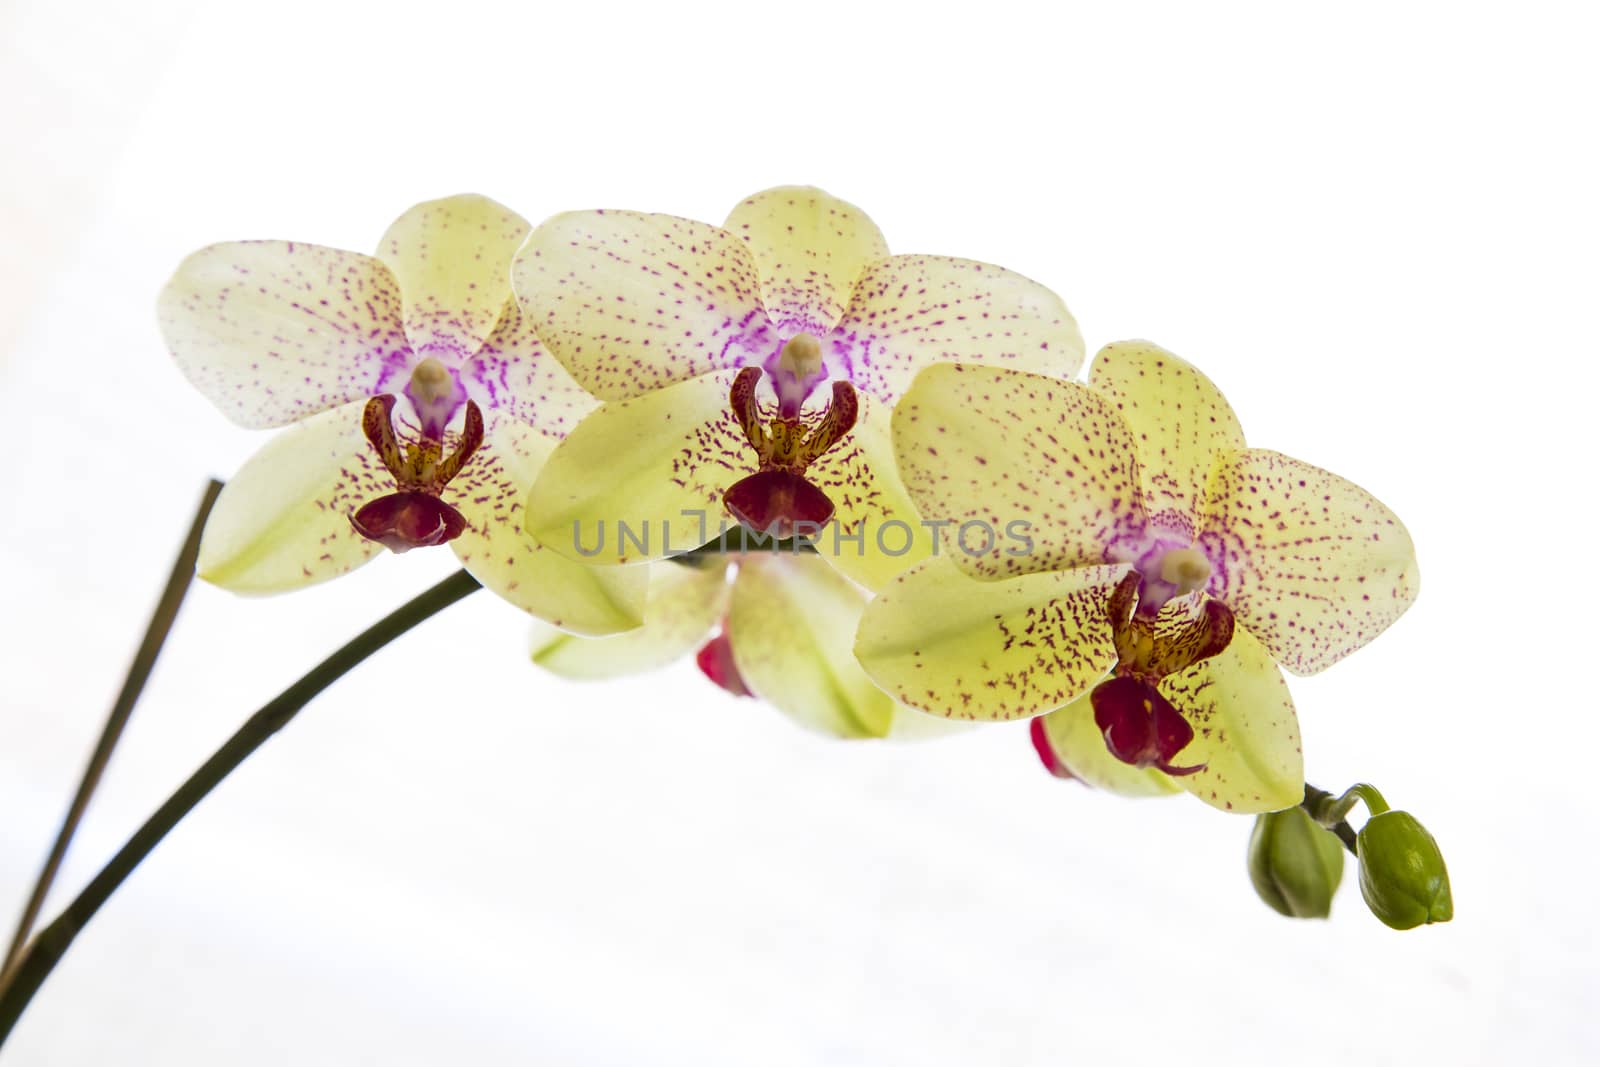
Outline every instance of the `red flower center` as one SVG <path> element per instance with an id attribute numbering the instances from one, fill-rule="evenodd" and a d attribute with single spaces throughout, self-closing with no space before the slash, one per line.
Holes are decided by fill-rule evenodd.
<path id="1" fill-rule="evenodd" d="M 759 471 L 735 482 L 724 494 L 724 506 L 747 528 L 774 538 L 816 535 L 834 514 L 832 499 L 804 476 L 808 467 L 842 440 L 852 430 L 858 414 L 858 399 L 852 383 L 842 380 L 833 382 L 831 402 L 820 419 L 805 420 L 793 395 L 800 380 L 788 369 L 768 371 L 748 366 L 738 374 L 730 391 L 730 406 L 758 459 Z M 755 393 L 765 373 L 772 373 L 780 400 L 777 414 L 768 420 L 763 419 Z"/>
<path id="2" fill-rule="evenodd" d="M 484 440 L 484 422 L 478 406 L 471 400 L 465 401 L 465 421 L 459 443 L 453 452 L 445 456 L 440 438 L 425 434 L 419 443 L 407 443 L 403 449 L 393 426 L 392 413 L 398 399 L 391 393 L 372 398 L 363 411 L 363 431 L 396 483 L 397 491 L 364 504 L 350 519 L 359 534 L 398 553 L 414 548 L 441 545 L 462 534 L 468 523 L 456 508 L 440 499 L 445 486 L 462 470 Z"/>

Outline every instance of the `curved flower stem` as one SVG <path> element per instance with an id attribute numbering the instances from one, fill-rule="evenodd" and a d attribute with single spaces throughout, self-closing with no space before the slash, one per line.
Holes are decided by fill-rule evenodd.
<path id="1" fill-rule="evenodd" d="M 1354 787 L 1342 797 L 1336 797 L 1332 794 L 1306 783 L 1304 799 L 1301 804 L 1314 821 L 1336 835 L 1352 855 L 1357 855 L 1357 833 L 1343 817 L 1351 808 L 1343 803 L 1354 792 L 1362 787 Z M 1334 814 L 1335 809 L 1344 804 L 1343 810 Z M 1331 816 L 1332 821 L 1324 821 Z"/>
<path id="2" fill-rule="evenodd" d="M 223 485 L 214 478 L 206 486 L 189 531 L 170 572 L 169 578 L 90 758 L 52 846 L 22 912 L 9 947 L 0 966 L 0 990 L 16 966 L 65 857 L 73 837 L 158 658 L 193 579 L 203 529 Z"/>
<path id="3" fill-rule="evenodd" d="M 55 921 L 44 928 L 24 952 L 9 981 L 0 991 L 0 1048 L 4 1044 L 21 1013 L 85 925 L 172 828 L 232 772 L 314 698 L 350 670 L 397 637 L 480 588 L 479 583 L 463 569 L 419 595 L 343 646 L 253 715 L 139 829 Z"/>

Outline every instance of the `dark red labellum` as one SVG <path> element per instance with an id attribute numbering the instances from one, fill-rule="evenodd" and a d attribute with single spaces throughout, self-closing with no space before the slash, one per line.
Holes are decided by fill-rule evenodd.
<path id="1" fill-rule="evenodd" d="M 1077 776 L 1059 759 L 1048 738 L 1044 726 L 1044 716 L 1038 716 L 1029 721 L 1030 736 L 1035 752 L 1046 769 L 1055 777 L 1074 780 Z"/>
<path id="2" fill-rule="evenodd" d="M 442 545 L 460 535 L 466 528 L 466 520 L 454 507 L 429 494 L 416 492 L 398 492 L 371 501 L 361 507 L 351 518 L 352 526 L 364 537 L 379 542 L 397 554 L 413 548 Z"/>
<path id="3" fill-rule="evenodd" d="M 738 670 L 726 632 L 722 632 L 703 645 L 696 654 L 695 661 L 702 673 L 715 684 L 733 695 L 747 697 L 753 695 Z"/>
<path id="4" fill-rule="evenodd" d="M 1091 699 L 1096 723 L 1105 737 L 1108 749 L 1117 759 L 1140 768 L 1153 767 L 1173 776 L 1189 775 L 1204 769 L 1205 764 L 1181 767 L 1172 765 L 1171 760 L 1193 740 L 1193 727 L 1159 691 L 1155 684 L 1141 677 L 1125 675 L 1104 681 L 1091 692 Z"/>
<path id="5" fill-rule="evenodd" d="M 816 534 L 833 517 L 834 505 L 827 495 L 803 477 L 786 471 L 770 470 L 748 476 L 733 484 L 724 494 L 724 504 L 740 523 L 753 531 L 781 539 L 794 537 L 798 533 Z"/>

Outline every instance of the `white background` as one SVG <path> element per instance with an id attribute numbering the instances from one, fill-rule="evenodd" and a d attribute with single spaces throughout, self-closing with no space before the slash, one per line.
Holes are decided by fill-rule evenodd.
<path id="1" fill-rule="evenodd" d="M 1269 4 L 1256 8 L 960 4 L 430 4 L 57 4 L 22 1 L 0 10 L 4 206 L 0 206 L 0 387 L 8 459 L 0 525 L 0 922 L 20 905 L 207 475 L 230 473 L 264 438 L 230 427 L 172 368 L 154 327 L 153 294 L 184 253 L 215 240 L 280 236 L 369 251 L 391 218 L 419 199 L 479 190 L 535 219 L 569 207 L 633 207 L 719 220 L 739 197 L 777 183 L 815 183 L 866 208 L 899 250 L 956 254 L 1010 265 L 1063 293 L 1091 344 L 1148 336 L 1202 366 L 1227 392 L 1253 440 L 1353 477 L 1401 513 L 1419 546 L 1423 596 L 1391 633 L 1322 677 L 1295 682 L 1311 780 L 1333 788 L 1370 779 L 1434 830 L 1451 863 L 1457 921 L 1400 935 L 1369 917 L 1349 876 L 1328 924 L 1284 921 L 1254 899 L 1241 864 L 1249 823 L 1189 801 L 1125 802 L 1044 776 L 1018 724 L 913 747 L 828 742 L 710 688 L 687 663 L 650 677 L 581 688 L 540 675 L 524 661 L 521 616 L 481 593 L 361 667 L 249 763 L 169 839 L 86 931 L 0 1056 L 5 1067 L 94 1064 L 853 1064 L 1595 1062 L 1596 949 L 1593 428 L 1596 392 L 1595 25 L 1590 4 Z M 451 568 L 444 552 L 386 559 L 334 585 L 263 602 L 196 587 L 69 865 L 58 907 L 188 771 L 257 706 L 344 639 Z"/>

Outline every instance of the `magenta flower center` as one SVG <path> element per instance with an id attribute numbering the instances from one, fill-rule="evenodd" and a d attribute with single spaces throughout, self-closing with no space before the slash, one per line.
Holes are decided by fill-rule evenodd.
<path id="1" fill-rule="evenodd" d="M 1114 546 L 1109 556 L 1115 561 L 1132 563 L 1139 576 L 1137 611 L 1141 616 L 1154 617 L 1169 600 L 1208 588 L 1214 568 L 1210 557 L 1186 535 L 1157 530 L 1149 533 L 1130 546 L 1126 540 Z"/>
<path id="2" fill-rule="evenodd" d="M 420 361 L 413 370 L 404 393 L 417 414 L 423 437 L 438 440 L 443 438 L 446 427 L 466 398 L 456 373 L 437 358 L 429 356 Z"/>

